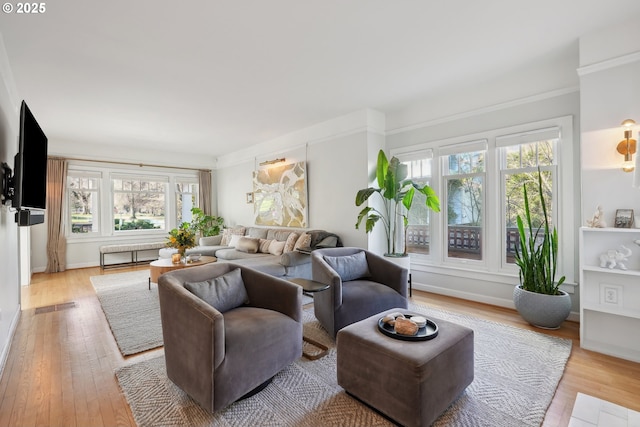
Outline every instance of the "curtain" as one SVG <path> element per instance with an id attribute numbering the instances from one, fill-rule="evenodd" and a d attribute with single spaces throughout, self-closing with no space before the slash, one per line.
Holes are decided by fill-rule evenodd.
<path id="1" fill-rule="evenodd" d="M 212 182 L 211 184 L 212 176 L 211 171 L 205 170 L 200 170 L 198 174 L 199 180 L 199 201 L 200 207 L 206 215 L 211 215 L 211 190 Z"/>
<path id="2" fill-rule="evenodd" d="M 47 266 L 45 272 L 50 273 L 64 271 L 66 264 L 66 241 L 65 230 L 66 222 L 63 216 L 64 199 L 68 165 L 66 159 L 56 158 L 49 158 L 47 162 L 47 191 L 46 202 L 47 224 Z"/>

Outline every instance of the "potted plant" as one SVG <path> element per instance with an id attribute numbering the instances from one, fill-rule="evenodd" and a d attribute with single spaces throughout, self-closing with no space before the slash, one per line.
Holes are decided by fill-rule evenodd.
<path id="1" fill-rule="evenodd" d="M 215 236 L 219 234 L 225 220 L 222 217 L 207 215 L 198 207 L 191 208 L 192 216 L 191 227 L 195 232 L 199 232 L 203 238 L 204 237 Z"/>
<path id="2" fill-rule="evenodd" d="M 367 233 L 371 232 L 379 221 L 384 225 L 387 241 L 387 251 L 386 256 L 399 257 L 407 255 L 406 238 L 406 232 L 408 224 L 408 212 L 412 205 L 415 192 L 419 191 L 426 196 L 425 205 L 435 212 L 440 212 L 440 202 L 433 189 L 427 185 L 420 185 L 407 178 L 408 173 L 407 166 L 403 164 L 395 157 L 388 161 L 384 151 L 380 150 L 378 154 L 376 173 L 378 188 L 369 187 L 358 191 L 355 200 L 356 206 L 362 206 L 373 194 L 377 194 L 384 204 L 381 210 L 371 206 L 364 207 L 359 213 L 356 225 L 357 230 L 364 219 Z M 396 247 L 400 236 L 404 238 L 401 248 Z"/>
<path id="3" fill-rule="evenodd" d="M 175 228 L 170 231 L 166 243 L 167 247 L 176 248 L 182 260 L 184 259 L 186 250 L 196 246 L 196 238 L 195 233 L 190 224 L 184 221 L 178 228 Z"/>
<path id="4" fill-rule="evenodd" d="M 550 228 L 543 191 L 541 171 L 538 169 L 537 181 L 540 200 L 543 215 L 542 224 L 536 228 L 533 226 L 526 185 L 523 187 L 524 197 L 524 208 L 525 221 L 518 215 L 517 220 L 517 226 L 519 234 L 519 246 L 516 247 L 515 262 L 519 268 L 519 274 L 520 284 L 514 288 L 514 302 L 517 310 L 524 319 L 535 326 L 551 329 L 557 329 L 568 316 L 571 308 L 571 300 L 569 294 L 559 288 L 566 278 L 562 276 L 557 282 L 555 278 L 557 269 L 558 243 L 558 236 L 556 228 Z"/>

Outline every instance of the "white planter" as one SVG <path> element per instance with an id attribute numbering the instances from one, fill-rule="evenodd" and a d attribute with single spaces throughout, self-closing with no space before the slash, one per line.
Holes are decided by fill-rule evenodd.
<path id="1" fill-rule="evenodd" d="M 571 308 L 571 299 L 569 294 L 559 289 L 560 295 L 549 295 L 532 292 L 524 290 L 519 285 L 514 288 L 513 298 L 516 308 L 522 317 L 531 324 L 537 327 L 548 329 L 558 329 L 563 321 L 569 316 Z"/>

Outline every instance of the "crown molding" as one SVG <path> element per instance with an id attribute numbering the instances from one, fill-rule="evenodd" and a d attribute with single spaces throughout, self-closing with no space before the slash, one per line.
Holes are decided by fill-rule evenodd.
<path id="1" fill-rule="evenodd" d="M 640 51 L 610 59 L 606 60 L 596 63 L 580 67 L 577 70 L 579 77 L 581 77 L 598 72 L 610 69 L 640 61 Z"/>

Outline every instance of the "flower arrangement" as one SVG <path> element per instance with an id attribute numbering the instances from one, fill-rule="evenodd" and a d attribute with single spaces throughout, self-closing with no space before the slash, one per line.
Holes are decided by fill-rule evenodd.
<path id="1" fill-rule="evenodd" d="M 184 256 L 186 249 L 191 248 L 196 246 L 196 238 L 195 233 L 187 222 L 184 222 L 177 228 L 172 229 L 169 233 L 166 243 L 168 247 L 177 248 L 181 256 Z"/>

